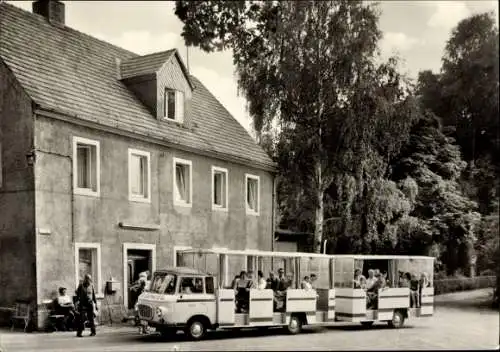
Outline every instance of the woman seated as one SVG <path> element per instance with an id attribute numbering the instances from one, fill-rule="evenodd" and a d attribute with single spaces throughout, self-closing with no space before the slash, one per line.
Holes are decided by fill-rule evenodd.
<path id="1" fill-rule="evenodd" d="M 365 289 L 366 287 L 366 279 L 362 274 L 360 269 L 356 269 L 354 274 L 354 278 L 353 283 L 354 289 Z"/>
<path id="2" fill-rule="evenodd" d="M 377 309 L 378 307 L 378 301 L 377 299 L 379 290 L 385 287 L 385 280 L 380 273 L 381 272 L 377 272 L 375 275 L 375 280 L 372 286 L 368 289 L 367 290 L 367 309 Z"/>
<path id="3" fill-rule="evenodd" d="M 369 269 L 368 272 L 368 277 L 366 280 L 366 285 L 365 289 L 368 290 L 370 290 L 376 281 L 375 275 L 374 277 L 375 272 L 373 269 Z"/>

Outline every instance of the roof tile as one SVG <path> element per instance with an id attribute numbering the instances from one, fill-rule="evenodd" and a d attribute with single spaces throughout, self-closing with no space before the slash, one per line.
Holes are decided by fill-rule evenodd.
<path id="1" fill-rule="evenodd" d="M 63 113 L 74 115 L 83 120 L 96 122 L 105 127 L 114 127 L 128 132 L 161 140 L 183 147 L 228 158 L 244 164 L 249 163 L 269 170 L 275 169 L 275 165 L 261 147 L 257 145 L 247 132 L 198 79 L 190 77 L 195 86 L 192 101 L 192 120 L 197 127 L 189 129 L 170 122 L 157 120 L 137 98 L 117 77 L 117 59 L 121 62 L 122 74 L 127 76 L 155 72 L 176 50 L 170 50 L 143 56 L 138 55 L 68 27 L 53 26 L 41 16 L 25 11 L 6 3 L 0 3 L 0 57 L 9 67 L 31 98 L 40 105 Z"/>

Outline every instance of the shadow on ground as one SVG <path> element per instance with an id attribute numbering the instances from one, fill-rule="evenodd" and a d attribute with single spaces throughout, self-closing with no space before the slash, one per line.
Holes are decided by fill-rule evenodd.
<path id="1" fill-rule="evenodd" d="M 207 334 L 204 340 L 221 340 L 228 339 L 251 338 L 259 338 L 269 336 L 289 336 L 285 328 L 275 327 L 269 328 L 248 328 L 236 330 L 224 330 L 212 331 Z M 385 330 L 392 329 L 386 324 L 376 324 L 370 327 L 365 327 L 358 324 L 350 324 L 348 325 L 335 325 L 319 327 L 305 327 L 301 334 L 316 334 L 328 331 L 348 331 L 357 332 L 361 330 Z M 133 337 L 134 340 L 139 340 L 145 342 L 184 342 L 189 341 L 188 337 L 182 332 L 178 332 L 175 336 L 164 337 L 156 333 L 148 335 L 142 335 Z M 406 326 L 402 329 L 412 329 L 412 326 Z"/>
<path id="2" fill-rule="evenodd" d="M 497 311 L 500 309 L 492 307 L 493 299 L 493 293 L 472 298 L 458 300 L 442 300 L 436 299 L 434 305 L 435 309 L 439 310 L 439 308 L 449 308 L 471 310 L 478 310 L 476 309 L 484 310 Z"/>

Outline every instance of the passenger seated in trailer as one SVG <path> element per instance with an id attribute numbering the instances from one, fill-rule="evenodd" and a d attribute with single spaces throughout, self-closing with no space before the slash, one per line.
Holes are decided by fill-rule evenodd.
<path id="1" fill-rule="evenodd" d="M 402 271 L 398 271 L 398 287 L 406 287 L 404 286 L 405 284 L 405 273 Z"/>
<path id="2" fill-rule="evenodd" d="M 382 287 L 380 288 L 385 288 L 386 286 L 390 286 L 390 282 L 388 278 L 388 274 L 387 271 L 383 271 L 381 274 L 381 283 Z"/>
<path id="3" fill-rule="evenodd" d="M 247 287 L 251 289 L 257 288 L 256 287 L 256 282 L 254 281 L 253 272 L 254 271 L 250 270 L 247 273 L 247 277 L 248 283 Z"/>
<path id="4" fill-rule="evenodd" d="M 374 284 L 376 280 L 375 275 L 374 277 L 375 272 L 373 269 L 369 269 L 368 272 L 368 277 L 366 280 L 366 285 L 365 289 L 368 290 L 370 290 Z"/>
<path id="5" fill-rule="evenodd" d="M 400 287 L 410 288 L 411 274 L 409 272 L 405 272 L 407 273 L 404 273 L 402 282 Z"/>
<path id="6" fill-rule="evenodd" d="M 385 281 L 380 273 L 381 272 L 376 272 L 375 275 L 375 279 L 376 279 L 374 283 L 369 290 L 368 288 L 367 291 L 367 309 L 377 309 L 377 303 L 378 291 L 383 288 L 385 287 Z"/>
<path id="7" fill-rule="evenodd" d="M 258 277 L 256 287 L 257 289 L 262 290 L 266 289 L 267 283 L 263 276 L 263 272 L 260 270 L 258 270 Z"/>
<path id="8" fill-rule="evenodd" d="M 411 276 L 410 287 L 410 307 L 414 308 L 418 308 L 420 307 L 419 296 L 419 285 L 420 287 L 419 281 L 416 274 L 413 273 Z"/>
<path id="9" fill-rule="evenodd" d="M 240 278 L 240 275 L 236 275 L 233 280 L 231 284 L 230 288 L 235 289 L 236 289 L 236 287 L 237 283 Z"/>
<path id="10" fill-rule="evenodd" d="M 360 269 L 356 269 L 354 275 L 353 285 L 354 289 L 365 289 L 366 287 L 366 279 L 362 274 Z"/>
<path id="11" fill-rule="evenodd" d="M 274 273 L 270 271 L 268 279 L 266 281 L 266 289 L 271 289 L 274 291 L 278 290 L 277 289 L 278 281 L 275 277 Z"/>
<path id="12" fill-rule="evenodd" d="M 316 273 L 315 275 L 314 273 L 310 275 L 310 279 L 311 285 L 313 289 L 316 289 L 316 284 L 317 278 Z"/>
<path id="13" fill-rule="evenodd" d="M 310 290 L 312 289 L 312 285 L 311 285 L 309 276 L 305 276 L 302 282 L 301 283 L 301 289 Z"/>

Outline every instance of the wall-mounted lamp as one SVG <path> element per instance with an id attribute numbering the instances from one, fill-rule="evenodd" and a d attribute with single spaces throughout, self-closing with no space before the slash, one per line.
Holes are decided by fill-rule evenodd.
<path id="1" fill-rule="evenodd" d="M 29 153 L 26 154 L 26 159 L 27 163 L 29 166 L 33 166 L 36 162 L 36 150 L 33 148 L 32 148 Z"/>

